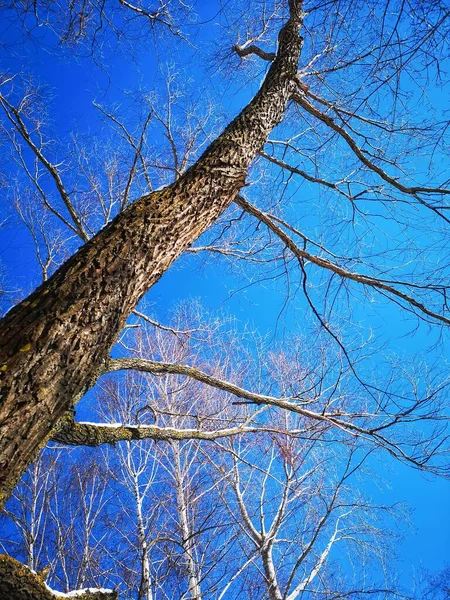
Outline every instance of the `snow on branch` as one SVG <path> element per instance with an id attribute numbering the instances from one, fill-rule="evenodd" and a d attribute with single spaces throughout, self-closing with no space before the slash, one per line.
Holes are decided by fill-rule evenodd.
<path id="1" fill-rule="evenodd" d="M 170 427 L 161 427 L 154 425 L 149 425 L 103 424 L 76 422 L 70 414 L 60 420 L 59 426 L 52 436 L 51 440 L 65 445 L 82 446 L 98 446 L 104 444 L 113 444 L 117 442 L 148 439 L 159 441 L 194 439 L 212 440 L 245 433 L 262 431 L 260 427 L 250 427 L 245 424 L 235 426 L 235 427 L 216 430 L 186 429 L 181 429 Z"/>

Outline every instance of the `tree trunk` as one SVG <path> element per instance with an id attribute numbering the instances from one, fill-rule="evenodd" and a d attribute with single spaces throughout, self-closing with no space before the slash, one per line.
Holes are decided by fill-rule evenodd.
<path id="1" fill-rule="evenodd" d="M 200 568 L 196 560 L 195 536 L 191 526 L 192 521 L 189 512 L 189 505 L 187 497 L 189 486 L 184 476 L 181 465 L 180 444 L 174 441 L 171 445 L 173 455 L 174 469 L 174 480 L 176 492 L 176 497 L 178 520 L 182 539 L 181 544 L 185 560 L 188 578 L 188 588 L 187 597 L 191 600 L 202 600 L 202 594 L 200 584 Z"/>
<path id="2" fill-rule="evenodd" d="M 0 555 L 0 598 L 3 600 L 56 600 L 59 598 L 67 598 L 67 595 L 53 591 L 48 587 L 38 575 L 19 562 L 6 555 Z M 81 600 L 118 600 L 118 596 L 117 592 L 111 590 L 95 589 L 91 588 L 72 592 L 74 598 Z"/>
<path id="3" fill-rule="evenodd" d="M 290 0 L 290 18 L 279 34 L 277 55 L 259 92 L 218 138 L 209 147 L 198 161 L 173 185 L 139 199 L 116 218 L 73 256 L 45 283 L 6 315 L 0 326 L 0 507 L 28 465 L 48 439 L 58 420 L 95 381 L 112 345 L 123 327 L 127 317 L 140 299 L 171 265 L 218 217 L 233 200 L 244 183 L 249 166 L 264 144 L 269 133 L 281 120 L 293 90 L 302 41 L 298 31 L 302 21 L 301 0 Z"/>
<path id="4" fill-rule="evenodd" d="M 143 500 L 140 490 L 139 483 L 139 476 L 133 468 L 132 478 L 133 480 L 133 490 L 137 517 L 139 549 L 141 556 L 141 573 L 140 582 L 137 600 L 153 600 L 150 576 L 150 569 L 148 549 L 145 530 L 143 510 L 142 506 Z M 129 443 L 127 442 L 128 452 L 131 452 Z"/>
<path id="5" fill-rule="evenodd" d="M 273 563 L 272 552 L 272 546 L 268 546 L 267 548 L 261 549 L 261 554 L 263 565 L 265 577 L 268 589 L 268 593 L 270 600 L 283 600 L 283 597 L 277 581 L 276 571 Z"/>

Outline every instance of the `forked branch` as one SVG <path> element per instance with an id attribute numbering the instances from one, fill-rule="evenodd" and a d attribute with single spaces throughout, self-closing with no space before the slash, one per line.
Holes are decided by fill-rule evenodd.
<path id="1" fill-rule="evenodd" d="M 412 308 L 432 319 L 443 323 L 450 326 L 450 318 L 431 310 L 425 305 L 414 298 L 393 286 L 392 282 L 350 271 L 327 259 L 312 254 L 303 249 L 299 248 L 291 238 L 269 215 L 258 209 L 241 196 L 238 196 L 235 201 L 239 206 L 265 224 L 300 261 L 307 261 L 320 267 L 339 275 L 342 279 L 354 281 L 365 286 L 368 286 L 385 295 L 394 297 L 404 302 Z M 415 287 L 419 287 L 405 282 L 397 282 L 401 285 Z"/>

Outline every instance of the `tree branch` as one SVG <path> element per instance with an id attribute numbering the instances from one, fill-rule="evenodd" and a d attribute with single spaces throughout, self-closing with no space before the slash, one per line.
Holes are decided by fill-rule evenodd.
<path id="1" fill-rule="evenodd" d="M 265 213 L 261 211 L 242 197 L 243 196 L 239 196 L 235 199 L 235 203 L 258 219 L 268 227 L 285 245 L 298 259 L 302 261 L 306 260 L 319 267 L 324 268 L 338 275 L 344 279 L 352 280 L 363 285 L 369 286 L 375 289 L 381 293 L 385 292 L 400 299 L 429 317 L 450 326 L 450 318 L 430 310 L 423 304 L 407 294 L 395 288 L 389 282 L 373 277 L 351 272 L 343 268 L 327 259 L 316 256 L 298 247 L 292 239 Z M 400 282 L 401 285 L 407 286 L 410 284 Z"/>
<path id="2" fill-rule="evenodd" d="M 337 184 L 315 177 L 300 169 L 292 166 L 281 160 L 261 150 L 260 156 L 283 169 L 290 171 L 291 173 L 299 175 L 308 181 L 319 184 L 334 190 L 340 193 L 349 198 L 349 196 L 340 190 Z"/>
<path id="3" fill-rule="evenodd" d="M 320 413 L 305 408 L 300 398 L 281 398 L 255 393 L 231 383 L 212 376 L 191 366 L 160 362 L 135 358 L 109 359 L 100 373 L 114 372 L 122 370 L 134 370 L 148 373 L 156 376 L 168 374 L 185 376 L 253 403 L 262 406 L 266 405 L 295 413 L 311 421 L 321 423 L 326 427 L 333 427 L 351 436 L 357 436 L 371 441 L 379 447 L 388 451 L 391 455 L 420 469 L 446 473 L 446 467 L 433 466 L 429 465 L 431 458 L 438 454 L 439 447 L 424 455 L 415 456 L 402 448 L 403 444 L 389 439 L 378 433 L 381 429 L 386 429 L 403 421 L 408 421 L 408 412 L 391 415 L 385 412 L 379 415 L 355 414 L 347 414 L 341 411 L 327 412 L 323 409 Z M 383 427 L 371 427 L 356 424 L 348 419 L 357 418 L 365 419 L 369 417 L 386 419 Z M 214 436 L 210 436 L 198 439 L 214 439 Z M 206 436 L 210 433 L 205 431 Z"/>
<path id="4" fill-rule="evenodd" d="M 239 57 L 243 58 L 249 55 L 254 54 L 260 58 L 266 61 L 271 62 L 276 58 L 276 54 L 271 52 L 267 52 L 257 46 L 253 44 L 246 47 L 236 44 L 232 46 L 232 50 L 237 53 Z"/>
<path id="5" fill-rule="evenodd" d="M 198 329 L 178 330 L 164 325 L 152 319 L 145 314 L 135 309 L 131 312 L 133 314 L 151 325 L 156 328 L 172 333 L 177 336 L 180 335 L 189 335 L 199 330 Z"/>
<path id="6" fill-rule="evenodd" d="M 9 103 L 4 96 L 0 95 L 0 102 L 8 118 L 35 155 L 38 160 L 45 168 L 53 180 L 63 202 L 66 207 L 75 226 L 77 233 L 84 242 L 89 241 L 89 237 L 86 232 L 80 219 L 75 210 L 71 200 L 64 186 L 57 168 L 44 156 L 40 148 L 34 143 L 22 117 L 19 110 Z"/>
<path id="7" fill-rule="evenodd" d="M 104 444 L 114 444 L 121 441 L 127 441 L 149 439 L 161 441 L 195 439 L 204 440 L 211 440 L 246 433 L 254 433 L 262 431 L 260 427 L 249 427 L 245 424 L 230 428 L 209 431 L 198 429 L 181 429 L 170 427 L 161 427 L 153 425 L 100 424 L 77 422 L 70 416 L 64 416 L 58 425 L 57 429 L 51 437 L 52 441 L 71 446 L 98 446 Z"/>
<path id="8" fill-rule="evenodd" d="M 369 159 L 348 132 L 341 126 L 336 123 L 334 119 L 314 106 L 306 100 L 305 96 L 299 93 L 293 93 L 292 98 L 295 102 L 309 113 L 335 131 L 348 145 L 359 160 L 368 168 L 379 176 L 383 180 L 402 193 L 412 196 L 422 205 L 434 212 L 450 224 L 450 220 L 435 207 L 421 198 L 418 194 L 450 194 L 450 190 L 442 188 L 430 188 L 417 186 L 409 187 L 398 181 L 398 179 L 391 176 Z"/>

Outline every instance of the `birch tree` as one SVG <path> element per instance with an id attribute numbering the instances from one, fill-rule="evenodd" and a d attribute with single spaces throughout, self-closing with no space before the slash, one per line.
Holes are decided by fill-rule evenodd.
<path id="1" fill-rule="evenodd" d="M 59 473 L 64 473 L 70 463 L 71 484 L 66 485 L 64 476 L 52 476 L 51 499 L 40 506 L 40 514 L 54 526 L 37 537 L 51 566 L 47 582 L 67 590 L 91 583 L 116 588 L 121 598 L 153 599 L 181 598 L 192 599 L 238 597 L 299 598 L 303 595 L 345 594 L 350 597 L 403 597 L 388 576 L 378 587 L 374 583 L 389 551 L 387 526 L 389 518 L 376 519 L 377 513 L 389 516 L 395 512 L 386 506 L 377 507 L 362 498 L 353 482 L 366 458 L 358 440 L 352 445 L 327 444 L 324 429 L 305 429 L 301 418 L 288 412 L 270 415 L 262 412 L 255 431 L 241 431 L 206 442 L 195 438 L 193 424 L 200 421 L 202 430 L 216 434 L 218 423 L 237 422 L 239 412 L 248 413 L 246 405 L 223 407 L 220 389 L 214 394 L 203 385 L 171 376 L 131 375 L 105 382 L 98 396 L 98 416 L 111 431 L 122 429 L 122 422 L 145 433 L 146 421 L 157 421 L 161 430 L 173 432 L 166 440 L 127 440 L 117 444 L 117 437 L 95 439 L 99 446 L 82 467 L 58 443 Z M 158 357 L 174 364 L 188 356 L 200 366 L 203 362 L 223 368 L 228 358 L 231 378 L 238 380 L 246 371 L 269 386 L 269 376 L 258 375 L 258 360 L 247 364 L 238 352 L 237 334 L 232 328 L 234 353 L 224 331 L 220 337 L 224 349 L 218 349 L 214 336 L 220 330 L 217 320 L 200 323 L 191 317 L 201 312 L 196 306 L 181 310 L 171 329 L 132 329 L 124 344 L 133 355 Z M 293 388 L 294 377 L 286 378 L 286 369 L 299 370 L 292 360 L 277 351 L 272 384 Z M 354 579 L 339 574 L 346 569 L 346 556 L 358 556 Z M 95 440 L 74 435 L 65 442 L 75 446 Z M 26 540 L 36 527 L 25 519 L 23 528 Z M 301 379 L 304 390 L 310 388 L 305 363 Z M 192 439 L 178 440 L 174 433 L 191 432 Z M 12 519 L 21 514 L 16 505 L 8 504 Z M 22 504 L 27 507 L 34 494 L 22 494 Z M 86 422 L 79 427 L 100 427 Z M 365 582 L 366 573 L 373 585 Z"/>
<path id="2" fill-rule="evenodd" d="M 104 528 L 105 509 L 111 496 L 99 461 L 90 459 L 83 451 L 77 453 L 78 462 L 64 449 L 62 454 L 55 449 L 44 454 L 32 465 L 16 490 L 1 518 L 2 536 L 2 549 L 26 564 L 26 570 L 21 570 L 22 584 L 36 598 L 55 598 L 58 594 L 54 589 L 59 589 L 61 595 L 78 590 L 81 597 L 89 598 L 88 588 L 100 598 L 115 598 L 112 590 L 101 592 L 101 587 L 93 588 L 100 581 L 106 583 L 108 570 L 105 548 L 109 547 L 110 531 Z M 20 563 L 2 557 L 4 593 L 11 597 L 29 597 L 19 585 L 19 591 L 14 591 L 14 574 Z"/>
<path id="3" fill-rule="evenodd" d="M 222 453 L 215 453 L 211 460 L 227 484 L 227 488 L 221 487 L 221 497 L 237 533 L 236 543 L 241 549 L 237 559 L 236 576 L 231 576 L 220 597 L 237 594 L 240 588 L 250 598 L 249 581 L 255 582 L 255 596 L 272 600 L 342 596 L 351 598 L 376 597 L 405 597 L 399 587 L 383 573 L 389 544 L 386 523 L 377 525 L 376 513 L 394 516 L 396 509 L 386 506 L 375 506 L 352 489 L 351 478 L 361 467 L 367 457 L 360 455 L 357 448 L 348 448 L 339 457 L 323 451 L 316 443 L 297 440 L 281 434 L 251 442 L 242 438 L 221 444 Z M 352 581 L 348 573 L 342 579 L 339 569 L 345 564 L 344 555 L 358 556 L 358 567 Z M 259 457 L 257 469 L 253 455 L 256 451 Z"/>

